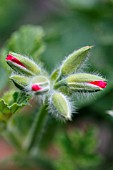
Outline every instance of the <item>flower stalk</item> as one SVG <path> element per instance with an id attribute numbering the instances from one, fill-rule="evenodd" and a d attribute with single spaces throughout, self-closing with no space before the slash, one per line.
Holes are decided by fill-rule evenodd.
<path id="1" fill-rule="evenodd" d="M 25 140 L 23 143 L 23 148 L 24 150 L 29 152 L 33 147 L 35 145 L 36 141 L 36 139 L 40 137 L 42 130 L 43 129 L 46 122 L 46 119 L 48 115 L 47 114 L 47 103 L 45 102 L 41 107 L 39 111 L 37 112 L 34 120 L 32 125 L 31 126 L 31 127 Z"/>

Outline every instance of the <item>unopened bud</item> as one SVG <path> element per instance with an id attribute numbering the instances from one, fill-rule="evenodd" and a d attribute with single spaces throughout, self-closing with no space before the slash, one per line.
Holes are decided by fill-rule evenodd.
<path id="1" fill-rule="evenodd" d="M 25 90 L 28 85 L 30 81 L 30 78 L 26 77 L 27 76 L 17 75 L 14 75 L 10 76 L 11 81 L 12 80 L 16 87 L 20 89 L 21 90 Z"/>
<path id="2" fill-rule="evenodd" d="M 41 68 L 34 62 L 30 59 L 19 54 L 13 53 L 14 52 L 10 53 L 9 53 L 6 58 L 6 60 L 10 67 L 14 70 L 19 73 L 22 73 L 28 75 L 37 75 L 41 72 Z"/>
<path id="3" fill-rule="evenodd" d="M 63 63 L 61 67 L 61 74 L 64 75 L 68 75 L 74 72 L 79 68 L 80 68 L 87 56 L 89 51 L 92 47 L 93 46 L 88 46 L 81 48 L 76 51 L 75 51 L 67 57 L 65 61 Z"/>
<path id="4" fill-rule="evenodd" d="M 48 78 L 44 76 L 36 76 L 32 78 L 31 82 L 30 87 L 29 87 L 31 91 L 35 92 L 35 94 L 38 94 L 43 93 L 49 91 L 50 87 L 50 84 Z"/>
<path id="5" fill-rule="evenodd" d="M 53 105 L 58 113 L 59 117 L 62 117 L 66 119 L 67 120 L 71 120 L 71 114 L 72 110 L 71 109 L 71 105 L 69 101 L 66 96 L 59 92 L 54 92 L 52 95 L 52 100 L 51 98 Z"/>
<path id="6" fill-rule="evenodd" d="M 25 77 L 27 76 L 17 75 L 12 75 L 10 78 L 14 83 L 16 87 L 20 89 L 20 90 L 24 90 L 28 92 L 35 92 L 33 93 L 38 94 L 46 92 L 50 89 L 49 79 L 48 81 L 47 77 L 43 76 Z"/>
<path id="7" fill-rule="evenodd" d="M 70 89 L 77 91 L 97 91 L 101 90 L 106 87 L 107 83 L 104 81 L 106 80 L 101 77 L 96 75 L 84 73 L 77 73 L 79 74 L 74 74 L 67 77 L 65 81 L 66 81 L 66 83 Z"/>

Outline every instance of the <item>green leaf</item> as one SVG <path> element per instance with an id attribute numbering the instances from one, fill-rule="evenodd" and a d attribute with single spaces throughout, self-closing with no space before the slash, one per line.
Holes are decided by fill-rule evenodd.
<path id="1" fill-rule="evenodd" d="M 7 68 L 5 63 L 4 65 L 4 60 L 9 52 L 10 51 L 17 52 L 15 53 L 20 53 L 25 55 L 32 56 L 34 58 L 40 57 L 38 56 L 44 51 L 45 47 L 45 46 L 43 42 L 44 32 L 42 28 L 43 27 L 35 26 L 28 25 L 26 26 L 22 26 L 18 31 L 14 32 L 10 38 L 4 46 L 1 51 L 1 53 L 0 55 L 2 56 L 1 60 L 2 58 L 2 65 L 6 68 Z"/>
<path id="2" fill-rule="evenodd" d="M 64 131 L 57 134 L 58 135 L 55 139 L 55 143 L 57 146 L 60 152 L 60 154 L 56 161 L 55 159 L 55 164 L 58 170 L 66 169 L 67 166 L 69 170 L 77 169 L 87 169 L 92 167 L 96 167 L 99 163 L 100 161 L 100 157 L 98 153 L 95 153 L 96 145 L 96 130 L 94 126 L 90 127 L 85 131 L 84 131 L 77 129 L 72 130 L 68 132 Z M 63 169 L 62 167 L 63 164 Z"/>
<path id="3" fill-rule="evenodd" d="M 10 47 L 11 51 L 13 51 L 26 54 L 26 55 L 30 54 L 29 55 L 35 56 L 34 57 L 39 55 L 43 52 L 44 46 L 43 42 L 42 44 L 44 33 L 44 32 L 42 28 L 43 27 L 33 26 L 27 25 L 29 26 L 22 26 L 17 32 L 13 33 L 11 38 L 10 39 L 8 43 L 9 49 Z"/>
<path id="4" fill-rule="evenodd" d="M 11 91 L 8 93 L 8 92 L 2 97 L 4 98 L 0 98 L 0 119 L 1 121 L 5 121 L 9 120 L 10 117 L 19 109 L 26 105 L 28 105 L 28 100 L 30 96 L 25 95 L 24 93 Z"/>

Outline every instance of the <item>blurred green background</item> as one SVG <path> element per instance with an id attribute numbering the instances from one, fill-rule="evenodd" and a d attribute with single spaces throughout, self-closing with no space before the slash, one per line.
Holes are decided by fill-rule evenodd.
<path id="1" fill-rule="evenodd" d="M 73 114 L 73 121 L 64 125 L 50 117 L 50 120 L 47 135 L 45 131 L 45 137 L 42 146 L 50 157 L 51 158 L 50 163 L 54 160 L 54 165 L 50 168 L 61 170 L 86 170 L 90 169 L 99 170 L 113 170 L 113 149 L 112 145 L 113 139 L 113 118 L 107 114 L 107 110 L 112 110 L 113 104 L 113 0 L 34 0 L 30 1 L 26 0 L 0 0 L 0 48 L 1 46 L 0 55 L 1 59 L 0 64 L 0 77 L 1 75 L 0 83 L 1 97 L 9 87 L 8 85 L 9 81 L 8 76 L 10 71 L 8 69 L 5 63 L 5 57 L 8 51 L 11 50 L 33 57 L 35 60 L 43 62 L 44 67 L 51 73 L 53 69 L 60 65 L 61 61 L 71 52 L 83 46 L 90 45 L 94 46 L 90 54 L 88 65 L 84 68 L 86 72 L 89 71 L 93 73 L 98 73 L 104 76 L 108 81 L 108 87 L 101 93 L 97 94 L 93 97 L 83 97 L 82 94 L 80 102 L 75 96 L 75 102 L 79 107 L 77 114 Z M 42 166 L 44 160 L 40 159 L 33 162 L 37 161 L 41 167 L 41 168 L 50 169 L 49 165 L 45 163 L 45 167 Z M 35 109 L 26 108 L 23 112 L 34 113 Z M 20 123 L 25 126 L 26 121 L 22 120 L 24 121 Z M 17 119 L 22 118 L 19 116 L 14 120 L 18 123 Z M 46 139 L 49 144 L 46 147 Z M 10 86 L 13 87 L 12 83 Z M 35 108 L 37 107 L 35 103 Z"/>

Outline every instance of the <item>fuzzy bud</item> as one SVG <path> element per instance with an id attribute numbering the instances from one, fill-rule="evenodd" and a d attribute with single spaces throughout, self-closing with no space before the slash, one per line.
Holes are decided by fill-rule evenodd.
<path id="1" fill-rule="evenodd" d="M 40 74 L 41 70 L 41 68 L 34 62 L 30 59 L 19 54 L 17 54 L 12 52 L 11 54 L 11 52 L 7 55 L 6 60 L 7 62 L 10 67 L 18 73 L 21 73 L 27 75 L 36 75 Z"/>
<path id="2" fill-rule="evenodd" d="M 92 47 L 93 46 L 88 46 L 81 48 L 76 51 L 75 51 L 67 57 L 65 61 L 63 63 L 61 67 L 61 74 L 64 75 L 68 75 L 74 72 L 79 68 L 80 68 L 87 56 L 89 51 Z"/>
<path id="3" fill-rule="evenodd" d="M 67 77 L 65 81 L 69 88 L 75 91 L 98 91 L 103 89 L 106 88 L 107 83 L 104 81 L 106 80 L 101 77 L 97 75 L 90 74 L 84 73 L 77 73 L 79 74 L 74 74 Z"/>
<path id="4" fill-rule="evenodd" d="M 10 78 L 12 80 L 16 87 L 20 89 L 21 90 L 25 90 L 28 85 L 30 81 L 30 78 L 26 77 L 27 76 L 17 75 L 11 75 Z"/>
<path id="5" fill-rule="evenodd" d="M 43 93 L 49 91 L 50 87 L 50 84 L 48 78 L 44 76 L 37 76 L 33 77 L 29 86 L 28 87 L 29 90 L 35 92 L 33 93 L 37 94 Z"/>
<path id="6" fill-rule="evenodd" d="M 28 77 L 20 75 L 13 75 L 11 76 L 10 77 L 11 81 L 12 80 L 16 87 L 20 89 L 21 90 L 23 90 L 27 92 L 35 92 L 33 93 L 38 94 L 43 93 L 48 91 L 50 87 L 49 82 L 49 80 L 44 76 L 40 76 Z"/>
<path id="7" fill-rule="evenodd" d="M 71 105 L 69 101 L 66 96 L 59 92 L 54 92 L 52 95 L 52 100 L 51 98 L 54 107 L 55 107 L 56 112 L 57 110 L 58 115 L 57 116 L 65 118 L 67 120 L 71 120 L 71 114 L 72 110 L 71 109 Z"/>

